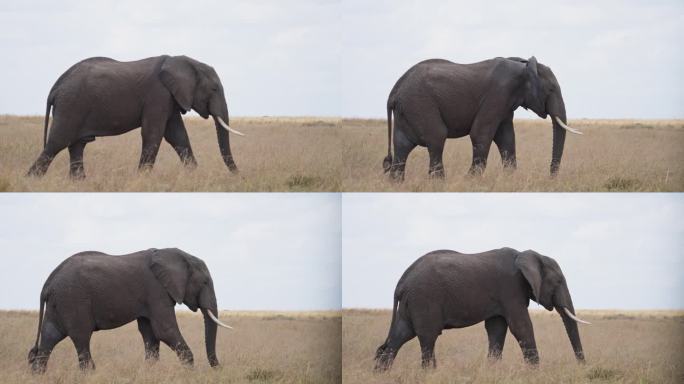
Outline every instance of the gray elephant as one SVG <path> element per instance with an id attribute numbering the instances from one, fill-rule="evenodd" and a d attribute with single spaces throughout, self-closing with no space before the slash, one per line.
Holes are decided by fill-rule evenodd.
<path id="1" fill-rule="evenodd" d="M 436 367 L 434 347 L 438 335 L 445 329 L 468 327 L 484 321 L 489 341 L 489 358 L 500 359 L 508 328 L 517 340 L 528 363 L 537 364 L 539 360 L 532 324 L 527 308 L 531 299 L 542 305 L 549 311 L 555 308 L 562 319 L 577 360 L 584 361 L 584 354 L 576 322 L 586 322 L 576 317 L 573 304 L 566 281 L 558 264 L 553 259 L 530 250 L 519 252 L 508 247 L 477 254 L 465 254 L 448 250 L 441 250 L 428 253 L 417 260 L 404 272 L 397 285 L 394 296 L 393 313 L 388 338 L 376 351 L 376 370 L 385 370 L 389 368 L 402 345 L 417 336 L 421 347 L 423 367 Z"/>
<path id="2" fill-rule="evenodd" d="M 553 142 L 551 168 L 552 176 L 558 172 L 563 152 L 566 130 L 575 133 L 581 133 L 567 126 L 565 106 L 559 84 L 550 68 L 538 63 L 536 59 L 504 58 L 500 57 L 472 64 L 457 64 L 443 59 L 432 59 L 418 63 L 401 76 L 392 89 L 387 102 L 388 136 L 388 153 L 383 162 L 384 171 L 389 172 L 393 180 L 403 181 L 406 161 L 411 151 L 418 145 L 427 147 L 429 154 L 429 176 L 444 178 L 442 156 L 446 139 L 470 135 L 473 151 L 473 156 L 470 174 L 480 174 L 484 171 L 492 141 L 497 144 L 504 166 L 512 169 L 516 168 L 515 137 L 513 123 L 513 113 L 520 106 L 533 111 L 542 118 L 551 115 L 553 126 Z M 393 113 L 395 119 L 393 131 L 392 122 Z"/>
<path id="3" fill-rule="evenodd" d="M 59 77 L 48 95 L 44 127 L 44 149 L 28 172 L 29 176 L 42 176 L 47 170 L 51 162 L 60 151 L 68 147 L 70 156 L 70 176 L 77 178 L 84 178 L 83 155 L 85 145 L 100 136 L 119 135 L 142 126 L 142 149 L 139 165 L 139 169 L 150 169 L 154 163 L 163 137 L 173 147 L 185 165 L 196 166 L 196 162 L 181 115 L 193 109 L 205 119 L 212 115 L 216 127 L 219 147 L 224 162 L 231 172 L 237 171 L 230 148 L 228 131 L 242 135 L 228 126 L 229 119 L 227 105 L 222 84 L 215 70 L 210 66 L 185 56 L 168 56 L 164 55 L 131 62 L 120 62 L 109 58 L 97 57 L 86 59 L 74 65 Z M 53 121 L 48 134 L 48 123 L 51 108 L 53 108 Z"/>
<path id="4" fill-rule="evenodd" d="M 193 355 L 180 332 L 175 316 L 174 305 L 184 303 L 194 312 L 200 309 L 204 317 L 206 353 L 211 367 L 219 366 L 215 350 L 217 325 L 229 327 L 218 320 L 218 313 L 213 281 L 205 263 L 196 257 L 177 249 L 168 249 L 151 249 L 121 256 L 114 256 L 92 251 L 78 253 L 63 261 L 49 276 L 42 289 L 40 296 L 40 311 L 36 343 L 29 353 L 28 360 L 34 373 L 45 372 L 49 357 L 55 345 L 68 336 L 76 346 L 80 369 L 95 369 L 90 352 L 90 339 L 94 331 L 118 328 L 136 319 L 144 343 L 146 359 L 158 360 L 160 340 L 174 350 L 182 362 L 189 365 L 193 365 Z"/>

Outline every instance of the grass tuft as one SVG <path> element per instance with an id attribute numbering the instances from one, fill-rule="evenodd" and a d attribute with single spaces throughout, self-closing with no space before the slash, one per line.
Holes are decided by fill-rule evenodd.
<path id="1" fill-rule="evenodd" d="M 258 368 L 254 368 L 244 377 L 251 382 L 265 383 L 269 383 L 276 379 L 281 375 L 278 371 L 266 369 Z"/>
<path id="2" fill-rule="evenodd" d="M 640 185 L 639 181 L 635 179 L 624 178 L 620 177 L 610 177 L 604 185 L 607 191 L 612 192 L 626 192 L 634 190 Z"/>
<path id="3" fill-rule="evenodd" d="M 620 372 L 616 370 L 599 367 L 594 367 L 587 373 L 586 377 L 591 381 L 598 380 L 606 381 L 607 380 L 613 380 L 618 378 L 621 376 Z"/>

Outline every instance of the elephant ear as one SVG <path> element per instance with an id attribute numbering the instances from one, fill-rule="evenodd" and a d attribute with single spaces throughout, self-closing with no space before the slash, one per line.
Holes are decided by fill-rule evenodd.
<path id="1" fill-rule="evenodd" d="M 521 272 L 529 284 L 532 289 L 532 291 L 535 301 L 539 302 L 540 298 L 542 279 L 542 266 L 539 257 L 535 254 L 528 251 L 520 253 L 516 259 L 515 264 Z"/>
<path id="2" fill-rule="evenodd" d="M 176 303 L 181 304 L 185 296 L 186 288 L 190 273 L 189 265 L 182 254 L 171 252 L 166 252 L 155 250 L 151 257 L 150 268 L 157 279 L 167 291 L 170 296 Z"/>
<path id="3" fill-rule="evenodd" d="M 525 71 L 525 77 L 528 84 L 529 92 L 526 97 L 526 108 L 530 108 L 539 115 L 544 107 L 544 101 L 542 96 L 541 83 L 538 71 L 538 64 L 536 58 L 533 56 L 527 60 Z"/>
<path id="4" fill-rule="evenodd" d="M 191 62 L 185 56 L 179 57 L 170 57 L 165 60 L 161 68 L 159 76 L 162 83 L 169 91 L 182 109 L 184 113 L 191 110 L 193 104 L 195 91 L 197 84 L 197 73 Z"/>

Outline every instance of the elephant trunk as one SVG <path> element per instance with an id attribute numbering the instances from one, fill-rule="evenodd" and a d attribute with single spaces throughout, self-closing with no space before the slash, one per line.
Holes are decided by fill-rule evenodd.
<path id="1" fill-rule="evenodd" d="M 208 359 L 210 366 L 217 367 L 219 364 L 216 354 L 217 325 L 210 317 L 209 311 L 216 314 L 218 313 L 215 295 L 213 291 L 213 287 L 208 286 L 203 289 L 200 295 L 199 305 L 204 318 L 205 332 L 205 345 Z"/>
<path id="2" fill-rule="evenodd" d="M 204 316 L 205 334 L 205 344 L 208 360 L 211 367 L 217 367 L 219 364 L 216 354 L 216 347 L 217 325 L 209 316 L 206 309 L 201 309 Z M 216 311 L 216 308 L 214 308 L 210 311 Z"/>
<path id="3" fill-rule="evenodd" d="M 563 153 L 566 134 L 566 131 L 556 119 L 561 119 L 563 123 L 567 123 L 566 111 L 562 96 L 558 95 L 549 100 L 549 113 L 551 116 L 553 127 L 553 135 L 552 158 L 550 168 L 551 175 L 554 176 L 558 173 Z"/>
<path id="4" fill-rule="evenodd" d="M 584 362 L 585 359 L 581 342 L 578 329 L 577 321 L 572 318 L 566 313 L 566 309 L 573 314 L 575 314 L 574 306 L 567 287 L 565 285 L 561 288 L 560 297 L 557 301 L 556 299 L 555 307 L 556 311 L 560 314 L 577 360 L 579 362 Z"/>
<path id="5" fill-rule="evenodd" d="M 213 116 L 217 134 L 217 138 L 220 151 L 223 161 L 232 173 L 237 173 L 238 170 L 233 158 L 230 147 L 229 136 L 229 132 L 222 126 L 220 119 L 227 125 L 229 124 L 229 119 L 227 105 L 224 100 L 221 107 L 221 111 L 211 111 L 211 115 Z"/>

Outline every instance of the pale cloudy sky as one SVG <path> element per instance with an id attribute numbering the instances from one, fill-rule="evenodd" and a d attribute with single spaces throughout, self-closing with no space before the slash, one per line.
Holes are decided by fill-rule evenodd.
<path id="1" fill-rule="evenodd" d="M 151 248 L 177 247 L 204 260 L 213 276 L 219 308 L 235 310 L 309 310 L 338 309 L 340 305 L 340 213 L 339 196 L 335 194 L 200 194 L 147 194 L 59 194 L 7 194 L 0 194 L 0 247 L 4 264 L 0 271 L 0 309 L 38 309 L 40 291 L 50 272 L 65 258 L 80 251 L 95 250 L 113 254 L 123 254 Z"/>
<path id="2" fill-rule="evenodd" d="M 396 283 L 408 266 L 419 257 L 432 250 L 449 249 L 467 253 L 474 253 L 508 246 L 520 251 L 531 249 L 555 259 L 564 271 L 576 309 L 684 309 L 684 222 L 684 201 L 681 194 L 604 194 L 536 194 L 532 193 L 514 194 L 435 194 L 344 194 L 342 220 L 343 307 L 390 308 Z M 532 302 L 530 308 L 543 308 Z"/>
<path id="3" fill-rule="evenodd" d="M 569 118 L 684 118 L 684 57 L 681 43 L 684 36 L 684 3 L 678 0 L 576 1 L 493 1 L 388 0 L 378 1 L 346 0 L 237 1 L 119 0 L 89 1 L 8 0 L 0 3 L 0 47 L 4 54 L 0 67 L 0 113 L 43 114 L 46 94 L 59 75 L 82 58 L 101 55 L 125 61 L 163 54 L 186 54 L 214 66 L 223 80 L 232 115 L 327 115 L 361 117 L 384 117 L 387 94 L 398 77 L 417 61 L 435 57 L 466 63 L 498 56 L 535 56 L 554 70 L 563 89 Z M 521 111 L 517 116 L 532 117 L 529 113 Z"/>

